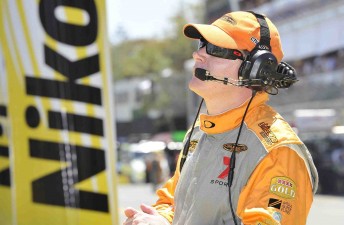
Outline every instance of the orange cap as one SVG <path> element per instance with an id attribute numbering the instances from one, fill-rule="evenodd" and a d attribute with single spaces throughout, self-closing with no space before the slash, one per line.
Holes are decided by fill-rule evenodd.
<path id="1" fill-rule="evenodd" d="M 183 29 L 185 36 L 194 39 L 205 38 L 209 42 L 217 46 L 225 48 L 252 51 L 256 45 L 256 42 L 260 40 L 260 25 L 255 15 L 249 12 L 238 11 L 225 14 L 210 25 L 204 24 L 186 24 Z M 277 29 L 273 23 L 269 19 L 265 17 L 267 23 L 270 31 L 270 44 L 272 53 L 273 53 L 279 62 L 283 59 L 283 54 L 280 37 Z"/>

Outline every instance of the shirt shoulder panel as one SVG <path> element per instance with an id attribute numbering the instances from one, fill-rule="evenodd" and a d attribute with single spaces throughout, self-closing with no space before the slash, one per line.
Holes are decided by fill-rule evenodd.
<path id="1" fill-rule="evenodd" d="M 307 169 L 305 164 L 301 157 L 296 152 L 285 146 L 273 150 L 262 160 L 252 174 L 247 184 L 242 191 L 239 198 L 237 212 L 244 224 L 248 223 L 248 219 L 252 218 L 252 209 L 256 210 L 257 209 L 271 210 L 280 216 L 279 220 L 275 221 L 285 225 L 305 224 L 306 219 L 312 203 L 313 197 L 311 180 L 309 178 Z"/>
<path id="2" fill-rule="evenodd" d="M 259 139 L 269 153 L 273 149 L 282 145 L 291 144 L 298 144 L 302 143 L 294 131 L 281 115 L 276 112 L 273 108 L 265 104 L 264 104 L 257 107 L 251 111 L 249 115 L 245 121 L 247 125 L 248 129 L 252 130 Z"/>

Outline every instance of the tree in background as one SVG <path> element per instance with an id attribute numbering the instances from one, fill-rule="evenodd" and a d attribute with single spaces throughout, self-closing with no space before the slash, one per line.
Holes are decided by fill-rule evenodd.
<path id="1" fill-rule="evenodd" d="M 196 47 L 196 43 L 189 40 L 183 35 L 182 30 L 183 26 L 187 23 L 182 8 L 175 16 L 171 18 L 171 27 L 163 39 L 128 40 L 124 38 L 123 41 L 113 46 L 111 50 L 114 80 L 128 79 L 133 78 L 145 78 L 151 80 L 153 91 L 147 96 L 141 96 L 143 100 L 143 106 L 135 115 L 140 116 L 148 115 L 151 112 L 158 112 L 160 119 L 156 119 L 156 126 L 162 127 L 164 123 L 168 130 L 175 130 L 173 119 L 177 116 L 186 115 L 186 84 L 188 79 L 184 69 L 184 63 L 191 58 L 192 54 Z"/>
<path id="2" fill-rule="evenodd" d="M 171 26 L 170 31 L 167 31 L 164 39 L 157 40 L 157 39 L 125 40 L 125 38 L 119 43 L 113 46 L 111 51 L 113 62 L 113 74 L 115 80 L 134 77 L 143 77 L 148 75 L 157 74 L 157 75 L 161 73 L 164 68 L 169 68 L 176 72 L 180 72 L 184 70 L 184 62 L 191 58 L 191 54 L 195 49 L 196 44 L 187 39 L 183 34 L 182 31 L 183 26 L 187 23 L 182 11 L 180 10 L 177 15 L 171 18 Z M 125 33 L 122 27 L 121 34 Z"/>
<path id="3" fill-rule="evenodd" d="M 125 78 L 142 77 L 151 76 L 155 74 L 159 74 L 163 69 L 170 66 L 171 60 L 165 55 L 164 50 L 164 42 L 157 40 L 126 40 L 112 47 L 112 60 L 114 80 L 124 79 Z"/>

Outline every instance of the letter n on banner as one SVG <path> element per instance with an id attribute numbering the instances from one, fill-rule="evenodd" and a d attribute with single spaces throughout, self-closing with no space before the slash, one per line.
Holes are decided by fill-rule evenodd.
<path id="1" fill-rule="evenodd" d="M 117 195 L 115 167 L 115 137 L 110 64 L 105 19 L 105 0 L 79 0 L 75 1 L 65 0 L 1 0 L 0 5 L 0 50 L 1 56 L 0 111 L 0 215 L 2 225 L 5 217 L 5 224 L 25 225 L 29 224 L 42 225 L 87 225 L 118 225 Z"/>

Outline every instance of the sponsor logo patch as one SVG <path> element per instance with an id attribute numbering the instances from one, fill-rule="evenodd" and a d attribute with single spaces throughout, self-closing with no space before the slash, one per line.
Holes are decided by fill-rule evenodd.
<path id="1" fill-rule="evenodd" d="M 223 149 L 227 151 L 233 152 L 234 150 L 235 149 L 236 149 L 236 152 L 239 153 L 243 151 L 245 151 L 249 148 L 244 144 L 239 144 L 235 147 L 235 143 L 227 143 L 223 145 Z"/>
<path id="2" fill-rule="evenodd" d="M 284 201 L 283 202 L 280 210 L 283 212 L 287 213 L 289 215 L 292 209 L 292 204 L 288 203 L 290 202 Z"/>
<path id="3" fill-rule="evenodd" d="M 226 169 L 216 178 L 223 179 L 227 178 L 228 175 L 230 170 L 230 157 L 225 156 L 224 158 L 223 156 L 223 163 L 226 167 Z"/>
<path id="4" fill-rule="evenodd" d="M 268 145 L 272 145 L 273 143 L 277 143 L 278 141 L 277 137 L 275 135 L 271 130 L 269 125 L 267 123 L 263 122 L 259 123 L 258 125 L 262 130 L 262 132 L 260 132 L 261 136 L 264 138 Z"/>
<path id="5" fill-rule="evenodd" d="M 277 209 L 280 209 L 282 204 L 282 200 L 271 198 L 269 200 L 268 207 L 273 207 Z"/>
<path id="6" fill-rule="evenodd" d="M 289 215 L 292 209 L 292 204 L 287 201 L 283 201 L 279 199 L 271 198 L 270 198 L 268 203 L 268 207 L 272 207 L 278 209 L 283 212 L 287 213 Z"/>
<path id="7" fill-rule="evenodd" d="M 189 153 L 190 153 L 194 152 L 198 143 L 198 140 L 194 140 L 190 141 L 189 149 Z"/>
<path id="8" fill-rule="evenodd" d="M 206 120 L 204 122 L 204 127 L 207 128 L 212 128 L 216 126 L 216 124 L 210 121 Z"/>
<path id="9" fill-rule="evenodd" d="M 223 186 L 227 187 L 228 186 L 228 182 L 216 179 L 215 181 L 214 179 L 210 181 L 210 184 L 214 184 L 219 186 Z"/>
<path id="10" fill-rule="evenodd" d="M 223 164 L 225 167 L 225 169 L 218 175 L 217 179 L 213 179 L 209 182 L 212 184 L 213 184 L 221 186 L 228 186 L 227 178 L 230 170 L 230 157 L 226 156 L 224 156 L 223 159 Z"/>
<path id="11" fill-rule="evenodd" d="M 274 177 L 271 181 L 269 191 L 274 194 L 283 198 L 292 199 L 294 199 L 296 194 L 296 186 L 294 182 L 294 181 L 287 177 Z"/>

